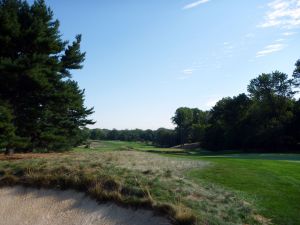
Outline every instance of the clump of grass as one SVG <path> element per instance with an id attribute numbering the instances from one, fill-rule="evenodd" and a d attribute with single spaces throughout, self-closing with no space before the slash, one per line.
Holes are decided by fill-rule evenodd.
<path id="1" fill-rule="evenodd" d="M 179 205 L 179 206 L 176 207 L 176 213 L 174 217 L 175 221 L 176 224 L 185 225 L 196 224 L 196 218 L 192 211 L 185 207 Z"/>
<path id="2" fill-rule="evenodd" d="M 169 169 L 168 168 L 165 172 L 165 176 L 166 178 L 170 178 L 172 175 L 172 171 Z"/>
<path id="3" fill-rule="evenodd" d="M 6 174 L 2 176 L 0 180 L 0 186 L 12 186 L 17 184 L 19 180 L 18 177 L 14 176 L 16 175 L 8 174 Z"/>
<path id="4" fill-rule="evenodd" d="M 105 180 L 101 182 L 101 188 L 108 191 L 118 191 L 116 192 L 120 191 L 121 187 L 120 183 L 116 180 L 112 178 L 109 178 L 105 179 Z"/>
<path id="5" fill-rule="evenodd" d="M 121 193 L 116 190 L 112 191 L 108 191 L 103 189 L 103 184 L 102 184 L 98 182 L 96 184 L 88 188 L 87 193 L 92 197 L 97 200 L 102 202 L 105 201 L 113 201 L 119 203 L 123 202 L 122 196 Z"/>

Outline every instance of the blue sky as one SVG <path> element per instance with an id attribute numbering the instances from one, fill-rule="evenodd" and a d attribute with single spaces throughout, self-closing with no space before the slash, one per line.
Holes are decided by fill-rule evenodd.
<path id="1" fill-rule="evenodd" d="M 213 106 L 216 101 L 226 96 L 233 96 L 246 91 L 249 80 L 264 72 L 269 72 L 277 70 L 291 74 L 294 68 L 294 64 L 300 57 L 299 47 L 300 33 L 300 0 L 199 0 L 104 0 L 72 1 L 46 0 L 47 4 L 51 7 L 56 18 L 60 20 L 61 25 L 60 29 L 64 39 L 71 40 L 79 33 L 83 34 L 82 48 L 87 54 L 83 69 L 75 72 L 73 78 L 79 82 L 80 87 L 86 89 L 86 105 L 95 107 L 95 114 L 91 117 L 98 122 L 93 127 L 124 129 L 128 128 L 155 129 L 161 127 L 173 127 L 170 119 L 177 108 L 182 106 L 195 107 L 206 110 Z"/>

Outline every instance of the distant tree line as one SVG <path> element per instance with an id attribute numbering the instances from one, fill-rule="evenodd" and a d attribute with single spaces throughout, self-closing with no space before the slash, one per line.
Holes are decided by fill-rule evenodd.
<path id="1" fill-rule="evenodd" d="M 165 147 L 170 147 L 179 144 L 179 141 L 177 135 L 175 131 L 171 129 L 160 128 L 156 130 L 149 130 L 151 129 L 145 130 L 138 129 L 130 130 L 117 130 L 115 129 L 111 130 L 94 128 L 96 129 L 85 129 L 86 135 L 89 139 L 94 140 L 111 140 L 130 141 L 134 141 L 147 142 L 158 146 Z"/>
<path id="2" fill-rule="evenodd" d="M 31 151 L 35 149 L 44 150 L 62 150 L 67 149 L 79 143 L 83 139 L 82 129 L 85 125 L 94 123 L 88 117 L 94 110 L 84 107 L 84 90 L 80 89 L 77 83 L 71 79 L 71 70 L 81 68 L 86 54 L 80 51 L 81 36 L 79 34 L 72 43 L 62 40 L 59 30 L 59 21 L 53 19 L 53 12 L 45 4 L 44 0 L 37 0 L 31 5 L 21 0 L 0 0 L 0 117 L 0 149 L 12 150 L 17 149 Z"/>

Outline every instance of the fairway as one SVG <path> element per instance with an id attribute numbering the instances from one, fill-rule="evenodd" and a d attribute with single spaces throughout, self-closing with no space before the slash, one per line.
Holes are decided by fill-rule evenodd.
<path id="1" fill-rule="evenodd" d="M 188 172 L 188 176 L 199 182 L 205 181 L 214 183 L 237 192 L 243 197 L 254 203 L 259 211 L 261 213 L 272 220 L 273 224 L 300 224 L 300 168 L 300 163 L 282 161 L 255 159 L 242 159 L 220 158 L 212 158 L 208 160 L 214 163 L 213 166 L 203 171 L 195 170 Z"/>

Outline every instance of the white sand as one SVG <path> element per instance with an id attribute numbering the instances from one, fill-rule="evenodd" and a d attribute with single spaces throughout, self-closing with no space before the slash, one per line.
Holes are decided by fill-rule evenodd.
<path id="1" fill-rule="evenodd" d="M 12 188 L 0 188 L 0 225 L 97 225 L 168 225 L 172 224 L 165 218 L 156 216 L 149 210 L 135 210 L 123 208 L 111 203 L 99 204 L 95 201 L 85 196 L 84 194 L 73 191 L 66 191 L 25 188 L 17 186 Z"/>

